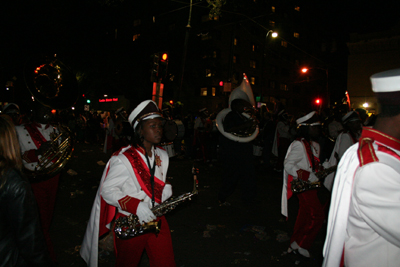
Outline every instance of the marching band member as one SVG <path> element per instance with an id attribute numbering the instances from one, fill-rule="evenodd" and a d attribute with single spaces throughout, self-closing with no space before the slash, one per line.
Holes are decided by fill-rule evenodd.
<path id="1" fill-rule="evenodd" d="M 293 137 L 289 115 L 283 110 L 278 113 L 278 121 L 276 127 L 274 139 L 273 143 L 272 152 L 278 158 L 276 164 L 275 169 L 277 172 L 281 172 L 283 168 L 284 161 L 287 150 L 291 142 Z"/>
<path id="2" fill-rule="evenodd" d="M 335 142 L 335 145 L 329 160 L 323 163 L 323 167 L 326 169 L 337 165 L 340 159 L 343 155 L 347 149 L 357 142 L 361 134 L 362 129 L 362 125 L 360 117 L 356 111 L 350 111 L 342 117 L 342 123 L 344 130 L 338 136 Z M 324 186 L 331 192 L 333 182 L 334 174 L 336 173 L 332 172 L 326 177 L 324 181 Z"/>
<path id="3" fill-rule="evenodd" d="M 14 103 L 9 103 L 3 107 L 3 113 L 11 117 L 14 124 L 16 126 L 21 124 L 21 117 L 20 110 L 18 105 Z"/>
<path id="4" fill-rule="evenodd" d="M 292 196 L 291 185 L 291 181 L 295 179 L 300 179 L 310 182 L 317 182 L 318 179 L 315 173 L 318 171 L 319 165 L 320 145 L 316 142 L 320 134 L 320 123 L 317 115 L 314 111 L 296 120 L 298 127 L 297 139 L 294 140 L 289 147 L 284 162 L 284 169 L 281 213 L 288 218 L 288 208 L 287 210 L 288 199 Z M 310 259 L 310 255 L 309 250 L 316 236 L 323 225 L 324 217 L 323 207 L 317 195 L 318 189 L 305 191 L 297 194 L 299 201 L 299 210 L 287 253 L 295 254 L 302 258 Z"/>
<path id="5" fill-rule="evenodd" d="M 49 124 L 52 117 L 51 109 L 37 103 L 33 109 L 33 118 L 32 122 L 25 124 L 16 127 L 18 137 L 24 166 L 28 171 L 35 171 L 35 167 L 37 166 L 42 155 L 51 148 L 52 135 L 54 134 L 58 135 L 58 130 Z M 31 180 L 31 186 L 37 202 L 38 204 L 43 231 L 46 240 L 50 255 L 54 262 L 57 261 L 49 231 L 53 217 L 60 174 L 58 174 L 52 177 L 42 177 L 38 176 Z"/>
<path id="6" fill-rule="evenodd" d="M 238 184 L 240 183 L 243 204 L 248 207 L 254 205 L 257 192 L 256 177 L 253 154 L 253 146 L 251 142 L 237 142 L 229 139 L 222 135 L 220 135 L 220 149 L 223 171 L 222 184 L 218 194 L 219 206 L 230 206 L 230 203 L 226 201 L 234 192 Z M 224 128 L 226 132 L 236 132 L 247 129 L 253 124 L 253 121 L 247 118 L 242 115 L 245 109 L 253 108 L 251 104 L 245 100 L 241 99 L 234 99 L 231 103 L 231 111 L 227 114 L 223 122 Z"/>
<path id="7" fill-rule="evenodd" d="M 172 188 L 170 184 L 166 184 L 167 173 L 169 162 L 169 158 L 167 152 L 161 148 L 154 146 L 162 140 L 162 116 L 155 102 L 148 100 L 141 103 L 133 110 L 128 119 L 134 130 L 134 135 L 131 140 L 131 144 L 114 153 L 106 165 L 92 210 L 80 253 L 89 266 L 97 266 L 98 258 L 98 239 L 110 230 L 110 225 L 117 211 L 116 219 L 122 216 L 137 215 L 140 221 L 145 223 L 155 220 L 162 220 L 161 229 L 159 234 L 148 233 L 125 240 L 119 239 L 114 235 L 114 239 L 116 259 L 116 266 L 137 266 L 145 249 L 150 261 L 150 266 L 175 266 L 175 263 L 169 226 L 164 216 L 156 218 L 151 209 L 154 205 L 160 204 L 172 195 Z"/>
<path id="8" fill-rule="evenodd" d="M 323 252 L 324 258 L 323 266 L 330 267 L 345 266 L 349 267 L 358 266 L 398 266 L 400 261 L 400 200 L 400 68 L 375 74 L 371 76 L 372 87 L 381 109 L 373 128 L 364 127 L 358 143 L 350 147 L 340 160 L 333 187 L 331 208 L 329 214 L 327 234 Z"/>

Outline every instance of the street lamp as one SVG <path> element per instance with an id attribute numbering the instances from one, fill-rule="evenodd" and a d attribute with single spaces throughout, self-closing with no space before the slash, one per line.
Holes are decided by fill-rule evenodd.
<path id="1" fill-rule="evenodd" d="M 276 38 L 278 35 L 278 33 L 272 30 L 269 30 L 266 35 L 266 39 L 268 37 L 271 32 L 271 36 L 274 38 Z"/>

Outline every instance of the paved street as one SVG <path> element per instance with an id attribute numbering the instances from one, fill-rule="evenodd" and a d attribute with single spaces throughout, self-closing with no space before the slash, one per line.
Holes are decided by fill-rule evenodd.
<path id="1" fill-rule="evenodd" d="M 240 187 L 228 201 L 233 205 L 220 208 L 217 203 L 217 194 L 220 182 L 221 168 L 217 161 L 211 165 L 197 162 L 195 167 L 199 168 L 199 194 L 190 201 L 180 205 L 166 216 L 171 229 L 177 267 L 232 266 L 294 266 L 294 259 L 280 255 L 286 250 L 297 211 L 297 198 L 292 198 L 289 203 L 289 221 L 284 220 L 280 214 L 281 176 L 271 172 L 263 171 L 258 167 L 258 205 L 250 209 L 243 206 L 240 201 Z M 104 167 L 110 155 L 102 152 L 102 148 L 99 144 L 95 145 L 80 143 L 75 146 L 73 158 L 66 167 L 61 177 L 54 219 L 51 231 L 60 267 L 65 266 L 86 266 L 78 253 L 86 227 L 92 205 Z M 193 180 L 191 172 L 193 160 L 172 157 L 168 174 L 176 196 L 193 190 Z M 321 254 L 325 231 L 321 231 L 311 250 L 312 258 L 309 262 L 302 262 L 300 266 L 320 266 L 322 258 Z M 102 253 L 99 266 L 114 266 L 114 259 L 112 254 Z M 144 254 L 140 266 L 149 266 L 146 255 Z"/>

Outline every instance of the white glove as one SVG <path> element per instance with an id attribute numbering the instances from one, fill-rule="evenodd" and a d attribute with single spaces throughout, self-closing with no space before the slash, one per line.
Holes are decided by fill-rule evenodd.
<path id="1" fill-rule="evenodd" d="M 142 202 L 140 202 L 137 208 L 136 213 L 139 219 L 140 224 L 141 223 L 145 222 L 146 223 L 150 222 L 156 219 L 156 217 L 153 213 L 148 206 L 148 203 Z"/>
<path id="2" fill-rule="evenodd" d="M 172 193 L 172 188 L 171 184 L 165 184 L 162 194 L 162 202 L 163 202 L 172 196 L 173 192 Z"/>
<path id="3" fill-rule="evenodd" d="M 331 167 L 329 162 L 327 159 L 322 165 L 324 169 L 326 169 L 330 167 Z"/>
<path id="4" fill-rule="evenodd" d="M 308 181 L 312 183 L 317 182 L 319 180 L 315 174 L 316 173 L 311 172 L 309 176 Z"/>

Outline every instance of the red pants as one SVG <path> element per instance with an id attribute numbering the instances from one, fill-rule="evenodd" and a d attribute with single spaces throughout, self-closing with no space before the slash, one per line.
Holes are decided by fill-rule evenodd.
<path id="1" fill-rule="evenodd" d="M 311 246 L 316 236 L 320 230 L 323 224 L 325 216 L 324 213 L 324 209 L 317 195 L 317 190 L 310 190 L 302 193 L 297 194 L 299 201 L 299 209 L 296 221 L 290 243 L 296 241 L 299 246 L 305 249 L 309 249 Z"/>
<path id="2" fill-rule="evenodd" d="M 160 232 L 157 236 L 153 233 L 144 234 L 130 239 L 124 240 L 117 238 L 114 233 L 116 260 L 116 267 L 136 267 L 139 263 L 143 252 L 145 249 L 150 261 L 150 266 L 155 267 L 176 267 L 174 256 L 170 231 L 168 224 L 164 216 L 160 217 L 161 223 L 161 228 Z"/>
<path id="3" fill-rule="evenodd" d="M 51 240 L 49 230 L 50 232 L 50 226 L 53 218 L 53 214 L 58 186 L 60 174 L 59 174 L 49 179 L 41 182 L 36 183 L 32 183 L 31 186 L 37 202 L 39 210 L 41 223 L 44 235 L 50 255 L 53 261 L 56 262 L 56 256 L 54 251 L 53 244 Z"/>

